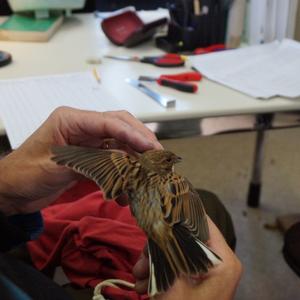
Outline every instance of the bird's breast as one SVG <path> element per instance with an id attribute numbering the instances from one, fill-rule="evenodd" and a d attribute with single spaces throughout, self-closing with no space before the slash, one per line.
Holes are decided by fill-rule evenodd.
<path id="1" fill-rule="evenodd" d="M 161 196 L 158 188 L 154 185 L 149 184 L 149 181 L 137 186 L 134 183 L 128 190 L 128 196 L 130 200 L 130 207 L 132 213 L 135 217 L 139 226 L 145 231 L 147 235 L 155 240 L 157 235 L 161 235 L 164 230 L 164 227 L 167 227 L 163 217 L 161 206 Z"/>

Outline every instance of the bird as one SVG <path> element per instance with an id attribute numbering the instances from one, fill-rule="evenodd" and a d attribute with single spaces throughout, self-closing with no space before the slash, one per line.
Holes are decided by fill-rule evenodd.
<path id="1" fill-rule="evenodd" d="M 200 197 L 187 178 L 175 172 L 174 165 L 181 161 L 180 157 L 168 150 L 149 150 L 142 153 L 129 153 L 118 150 L 93 148 L 78 146 L 65 145 L 52 147 L 52 159 L 56 164 L 68 167 L 94 181 L 104 193 L 104 198 L 108 200 L 116 198 L 123 195 L 127 195 L 130 209 L 138 224 L 145 233 L 148 239 L 149 269 L 148 295 L 152 296 L 167 291 L 173 284 L 176 278 L 183 276 L 189 277 L 207 273 L 209 269 L 221 263 L 222 259 L 205 244 L 209 238 L 209 233 L 205 210 Z"/>

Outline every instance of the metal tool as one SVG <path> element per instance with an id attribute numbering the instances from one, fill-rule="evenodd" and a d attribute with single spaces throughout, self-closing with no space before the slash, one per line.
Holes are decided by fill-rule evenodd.
<path id="1" fill-rule="evenodd" d="M 198 89 L 198 85 L 191 83 L 186 83 L 189 81 L 199 81 L 202 79 L 202 75 L 198 72 L 187 72 L 185 73 L 174 74 L 166 75 L 162 75 L 157 78 L 156 77 L 144 76 L 140 76 L 137 80 L 144 81 L 155 81 L 160 85 L 173 88 L 180 91 L 191 93 L 196 93 Z"/>
<path id="2" fill-rule="evenodd" d="M 147 56 L 143 57 L 133 56 L 123 56 L 105 55 L 104 57 L 112 59 L 120 60 L 125 61 L 132 61 L 151 64 L 160 67 L 179 67 L 184 65 L 185 63 L 186 57 L 182 55 L 170 53 L 169 54 L 165 54 L 160 56 Z"/>
<path id="3" fill-rule="evenodd" d="M 161 95 L 147 87 L 138 80 L 128 78 L 128 79 L 125 80 L 131 85 L 139 90 L 153 99 L 162 106 L 166 108 L 170 108 L 175 107 L 176 103 L 176 100 L 174 99 L 170 99 L 166 97 Z"/>

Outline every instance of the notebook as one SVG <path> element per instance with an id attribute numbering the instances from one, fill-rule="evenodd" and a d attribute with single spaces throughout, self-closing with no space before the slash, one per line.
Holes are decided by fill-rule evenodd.
<path id="1" fill-rule="evenodd" d="M 23 15 L 15 14 L 10 17 L 0 25 L 0 40 L 22 41 L 39 42 L 44 42 L 48 41 L 51 37 L 57 30 L 63 21 L 63 15 L 53 15 L 48 18 L 44 19 L 37 19 L 32 15 Z"/>

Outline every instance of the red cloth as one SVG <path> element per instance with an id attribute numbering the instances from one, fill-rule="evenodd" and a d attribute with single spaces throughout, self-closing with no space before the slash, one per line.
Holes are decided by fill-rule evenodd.
<path id="1" fill-rule="evenodd" d="M 114 201 L 103 201 L 103 195 L 94 184 L 86 181 L 74 187 L 64 194 L 51 206 L 42 211 L 44 222 L 44 232 L 39 239 L 28 243 L 28 248 L 35 266 L 39 269 L 46 271 L 60 265 L 71 282 L 81 287 L 94 287 L 101 281 L 107 279 L 121 279 L 133 282 L 132 269 L 138 258 L 146 241 L 145 236 L 141 229 L 137 227 L 135 220 L 132 216 L 128 207 L 121 207 Z M 120 290 L 112 288 L 105 288 L 105 295 L 113 300 L 140 299 L 136 292 Z"/>

